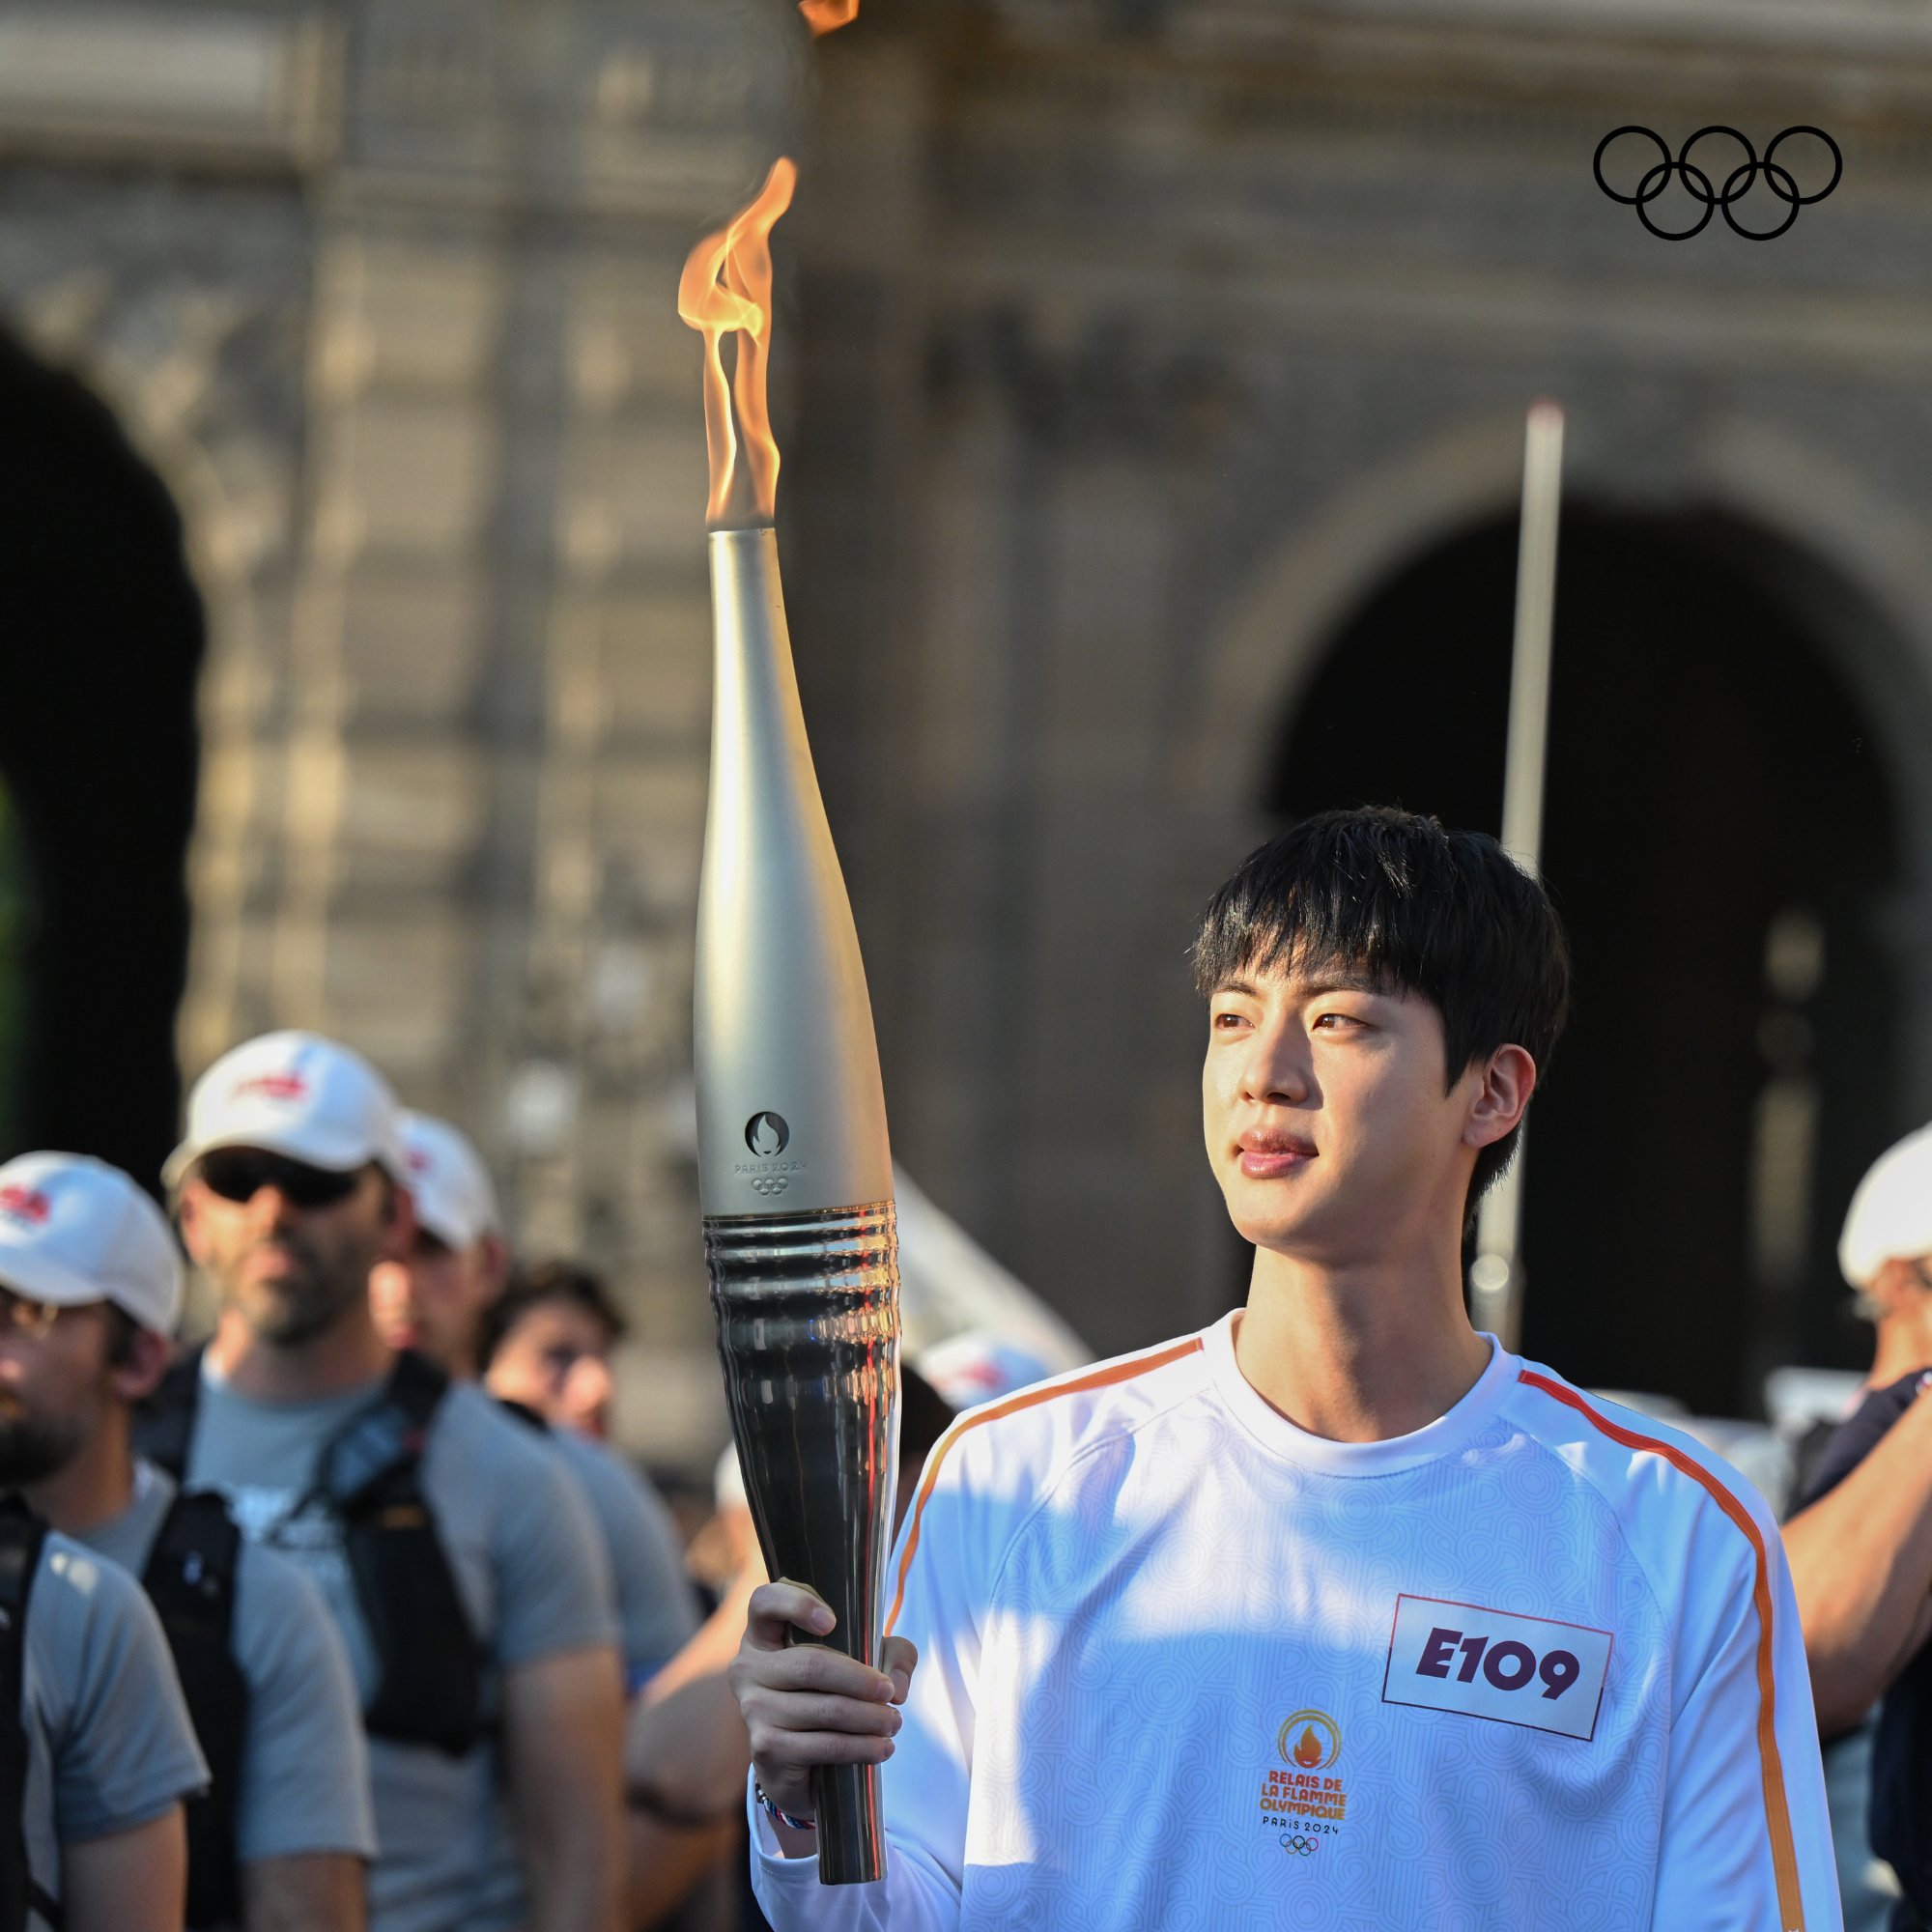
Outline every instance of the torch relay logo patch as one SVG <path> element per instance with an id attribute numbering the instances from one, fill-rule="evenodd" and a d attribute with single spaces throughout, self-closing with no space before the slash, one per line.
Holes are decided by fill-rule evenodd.
<path id="1" fill-rule="evenodd" d="M 1337 1721 L 1325 1711 L 1305 1707 L 1285 1718 L 1274 1740 L 1283 1768 L 1266 1771 L 1259 1796 L 1259 1820 L 1287 1853 L 1299 1860 L 1315 1855 L 1326 1839 L 1338 1835 L 1346 1816 L 1347 1795 L 1342 1779 L 1332 1774 L 1342 1751 L 1342 1735 Z"/>

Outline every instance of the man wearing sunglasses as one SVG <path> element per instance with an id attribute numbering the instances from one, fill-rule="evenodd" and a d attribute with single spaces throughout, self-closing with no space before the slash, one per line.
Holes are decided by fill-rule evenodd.
<path id="1" fill-rule="evenodd" d="M 621 1681 L 608 1568 L 588 1511 L 554 1457 L 486 1397 L 382 1340 L 369 1304 L 370 1269 L 408 1253 L 415 1225 L 395 1104 L 385 1083 L 357 1054 L 313 1035 L 278 1032 L 239 1046 L 203 1074 L 190 1098 L 187 1136 L 167 1166 L 188 1252 L 221 1293 L 220 1323 L 185 1392 L 176 1389 L 156 1423 L 180 1436 L 187 1479 L 224 1491 L 248 1535 L 288 1550 L 312 1571 L 345 1636 L 361 1694 L 381 1850 L 369 1885 L 373 1932 L 612 1932 L 622 1884 Z"/>
<path id="2" fill-rule="evenodd" d="M 181 1498 L 171 1478 L 130 1453 L 130 1410 L 162 1378 L 183 1295 L 180 1254 L 162 1214 L 126 1174 L 84 1155 L 34 1152 L 0 1166 L 0 1277 L 13 1321 L 4 1350 L 6 1412 L 0 1423 L 0 1465 L 51 1525 L 145 1582 L 170 1636 L 213 1784 L 188 1806 L 188 1926 L 242 1926 L 252 1932 L 359 1932 L 364 1923 L 364 1866 L 375 1851 L 364 1747 L 348 1659 L 318 1592 L 298 1567 L 265 1548 L 240 1547 L 216 1498 Z"/>

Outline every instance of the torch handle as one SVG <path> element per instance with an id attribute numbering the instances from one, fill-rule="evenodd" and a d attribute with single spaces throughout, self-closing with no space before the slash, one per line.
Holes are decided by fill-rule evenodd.
<path id="1" fill-rule="evenodd" d="M 889 1201 L 849 1208 L 754 1217 L 706 1217 L 706 1259 L 734 1437 L 768 1572 L 812 1586 L 832 1607 L 838 1623 L 826 1642 L 869 1663 L 878 1663 L 880 1602 L 897 1455 L 898 1282 L 894 1207 Z M 885 1872 L 877 1767 L 840 1765 L 813 1774 L 822 1884 L 870 1883 Z"/>
<path id="2" fill-rule="evenodd" d="M 839 1765 L 817 1768 L 810 1778 L 816 1816 L 820 1884 L 829 1885 L 870 1883 L 885 1876 L 885 1854 L 877 1765 Z"/>

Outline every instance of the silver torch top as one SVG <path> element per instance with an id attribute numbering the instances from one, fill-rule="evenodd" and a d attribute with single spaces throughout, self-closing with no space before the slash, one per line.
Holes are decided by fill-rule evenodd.
<path id="1" fill-rule="evenodd" d="M 850 906 L 820 795 L 804 724 L 783 608 L 774 529 L 769 526 L 713 531 L 709 539 L 716 647 L 710 785 L 699 899 L 696 998 L 699 1188 L 705 1217 L 765 1216 L 888 1201 L 893 1181 L 881 1075 L 866 980 Z"/>

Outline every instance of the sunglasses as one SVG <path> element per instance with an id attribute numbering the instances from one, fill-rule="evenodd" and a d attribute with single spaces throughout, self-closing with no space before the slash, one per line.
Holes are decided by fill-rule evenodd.
<path id="1" fill-rule="evenodd" d="M 272 1152 L 243 1149 L 224 1149 L 209 1151 L 199 1162 L 199 1177 L 212 1192 L 230 1202 L 249 1203 L 264 1186 L 274 1186 L 293 1205 L 303 1209 L 328 1207 L 346 1200 L 358 1186 L 363 1169 L 337 1171 L 322 1169 Z"/>

